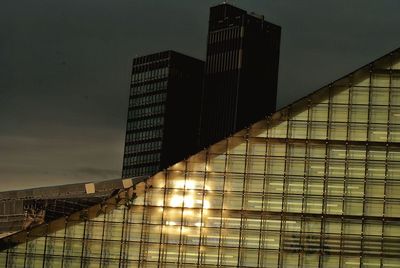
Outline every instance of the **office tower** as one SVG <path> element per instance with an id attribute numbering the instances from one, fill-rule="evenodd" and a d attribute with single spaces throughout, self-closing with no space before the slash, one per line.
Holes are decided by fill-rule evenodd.
<path id="1" fill-rule="evenodd" d="M 127 177 L 143 175 L 150 175 L 188 156 L 196 151 L 196 138 L 198 134 L 202 80 L 204 65 L 202 61 L 193 58 L 173 51 L 167 51 L 136 58 L 133 61 L 132 78 L 129 102 L 128 118 L 122 176 Z M 175 131 L 184 127 L 185 131 Z"/>
<path id="2" fill-rule="evenodd" d="M 211 8 L 210 12 L 204 91 L 200 135 L 200 147 L 205 147 L 241 129 L 275 111 L 276 101 L 281 27 L 265 21 L 263 17 L 253 14 L 249 14 L 245 11 L 227 4 L 223 4 Z"/>
<path id="3" fill-rule="evenodd" d="M 369 267 L 399 267 L 400 255 L 400 48 L 391 53 L 291 104 L 268 117 L 151 177 L 131 188 L 120 191 L 104 202 L 42 225 L 0 239 L 0 267 L 124 267 Z M 186 132 L 185 121 L 175 131 Z"/>

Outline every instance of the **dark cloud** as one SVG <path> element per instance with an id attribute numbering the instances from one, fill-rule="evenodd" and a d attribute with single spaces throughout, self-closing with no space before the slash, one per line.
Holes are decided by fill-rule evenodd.
<path id="1" fill-rule="evenodd" d="M 54 1 L 6 0 L 2 2 L 0 16 L 0 190 L 45 185 L 119 177 L 121 166 L 131 60 L 135 56 L 168 49 L 172 49 L 204 59 L 207 31 L 208 7 L 222 1 L 203 1 L 120 0 Z M 320 1 L 313 0 L 307 1 L 284 0 L 276 1 L 243 0 L 231 2 L 245 9 L 265 15 L 266 19 L 283 27 L 278 102 L 281 107 L 308 93 L 400 46 L 400 18 L 398 14 L 400 2 L 393 0 L 371 1 L 352 0 Z"/>

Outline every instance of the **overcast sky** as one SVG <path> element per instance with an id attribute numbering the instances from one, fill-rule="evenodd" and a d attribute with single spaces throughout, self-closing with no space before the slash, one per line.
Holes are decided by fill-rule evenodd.
<path id="1" fill-rule="evenodd" d="M 121 171 L 130 78 L 131 59 L 136 56 L 171 49 L 203 59 L 205 55 L 209 7 L 222 2 L 206 0 L 39 0 L 1 0 L 0 17 L 0 191 L 5 190 L 118 178 Z M 288 0 L 238 0 L 230 2 L 244 9 L 265 15 L 265 19 L 282 26 L 281 54 L 278 99 L 278 106 L 281 107 L 307 94 L 400 46 L 400 0 L 367 1 L 363 0 L 308 1 Z"/>

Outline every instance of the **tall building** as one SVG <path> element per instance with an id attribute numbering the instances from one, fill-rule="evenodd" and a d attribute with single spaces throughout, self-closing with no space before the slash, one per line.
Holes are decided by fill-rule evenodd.
<path id="1" fill-rule="evenodd" d="M 393 52 L 328 85 L 227 138 L 155 175 L 143 182 L 136 183 L 134 187 L 122 190 L 105 201 L 72 214 L 0 239 L 0 267 L 330 267 L 400 267 L 400 48 Z M 186 133 L 186 121 L 175 130 Z"/>
<path id="2" fill-rule="evenodd" d="M 202 61 L 193 58 L 173 51 L 167 51 L 136 58 L 133 61 L 132 78 L 130 94 L 122 177 L 128 177 L 146 175 L 150 175 L 188 156 L 196 151 L 200 109 L 201 103 L 202 78 L 204 65 Z M 183 127 L 186 131 L 175 131 Z"/>
<path id="3" fill-rule="evenodd" d="M 205 72 L 205 77 L 200 134 L 200 144 L 202 148 L 228 136 L 275 111 L 276 107 L 277 86 L 281 28 L 264 20 L 264 17 L 253 14 L 249 14 L 243 10 L 228 4 L 221 4 L 210 9 L 209 27 L 207 47 L 207 54 Z"/>

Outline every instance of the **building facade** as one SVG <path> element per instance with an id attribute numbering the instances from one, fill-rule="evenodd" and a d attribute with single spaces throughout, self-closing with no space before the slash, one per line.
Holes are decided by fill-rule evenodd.
<path id="1" fill-rule="evenodd" d="M 177 164 L 95 206 L 0 240 L 0 267 L 311 267 L 400 267 L 400 48 L 294 103 Z"/>
<path id="2" fill-rule="evenodd" d="M 173 51 L 167 51 L 136 58 L 133 61 L 131 89 L 130 94 L 122 177 L 128 177 L 150 175 L 188 156 L 196 151 L 196 146 L 201 102 L 202 78 L 204 65 L 202 61 L 193 58 Z M 175 130 L 183 127 L 181 122 L 185 122 L 185 132 Z"/>
<path id="3" fill-rule="evenodd" d="M 281 28 L 264 20 L 264 17 L 253 14 L 248 14 L 245 10 L 226 4 L 221 4 L 210 9 L 209 27 L 202 112 L 200 135 L 200 144 L 203 148 L 232 134 L 275 111 L 276 105 L 280 42 Z"/>

